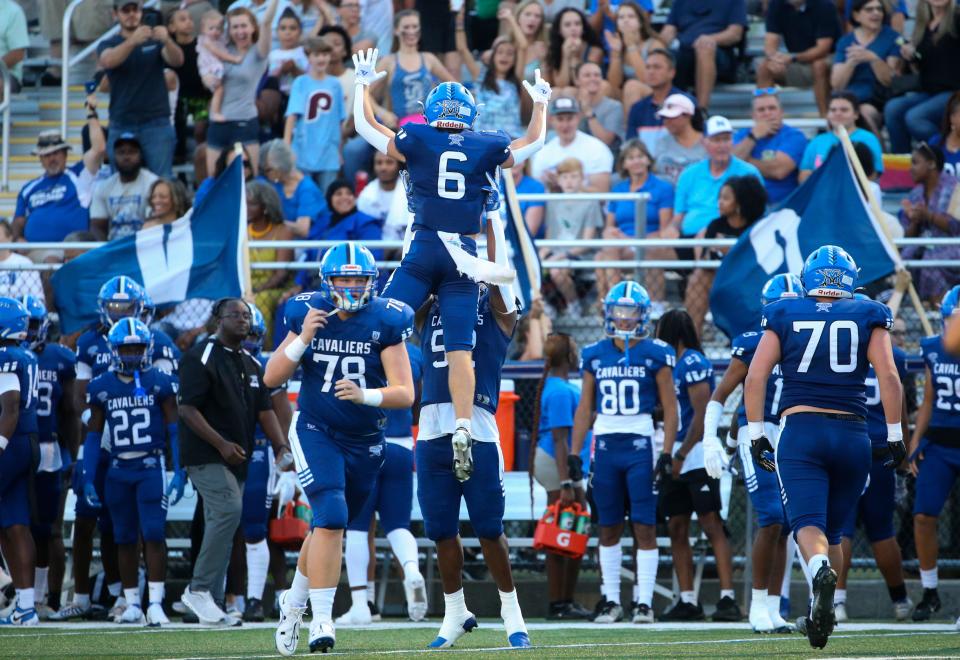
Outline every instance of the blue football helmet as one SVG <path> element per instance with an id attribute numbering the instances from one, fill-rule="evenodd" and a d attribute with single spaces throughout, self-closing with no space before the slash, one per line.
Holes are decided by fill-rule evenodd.
<path id="1" fill-rule="evenodd" d="M 843 249 L 837 246 L 827 245 L 818 248 L 808 256 L 804 264 L 801 279 L 808 297 L 852 298 L 857 284 L 859 270 L 853 258 Z"/>
<path id="2" fill-rule="evenodd" d="M 801 297 L 805 296 L 803 285 L 799 277 L 785 273 L 776 275 L 770 278 L 764 285 L 761 292 L 761 301 L 763 305 L 773 302 L 782 298 Z"/>
<path id="3" fill-rule="evenodd" d="M 31 348 L 44 341 L 46 338 L 49 322 L 46 307 L 42 300 L 32 295 L 27 294 L 17 298 L 27 311 L 29 316 L 27 337 L 26 339 Z"/>
<path id="4" fill-rule="evenodd" d="M 248 303 L 251 314 L 250 330 L 248 336 L 243 342 L 243 347 L 246 351 L 255 356 L 259 355 L 262 349 L 266 331 L 266 326 L 264 317 L 256 305 Z"/>
<path id="5" fill-rule="evenodd" d="M 647 335 L 645 325 L 648 319 L 650 303 L 650 298 L 644 287 L 634 281 L 622 281 L 610 289 L 604 301 L 604 329 L 607 337 L 617 337 L 621 339 L 641 338 Z"/>
<path id="6" fill-rule="evenodd" d="M 126 317 L 119 320 L 112 326 L 108 333 L 107 338 L 111 351 L 113 369 L 118 372 L 129 375 L 137 371 L 143 371 L 150 368 L 153 345 L 152 331 L 139 319 L 135 317 Z"/>
<path id="7" fill-rule="evenodd" d="M 109 327 L 122 318 L 129 317 L 140 318 L 143 310 L 143 300 L 144 292 L 141 286 L 131 278 L 124 276 L 115 276 L 109 280 L 102 286 L 98 295 L 98 306 L 101 322 L 105 327 Z"/>
<path id="8" fill-rule="evenodd" d="M 336 307 L 344 311 L 355 312 L 366 306 L 376 295 L 375 287 L 378 274 L 378 269 L 373 255 L 367 248 L 352 241 L 347 241 L 336 245 L 328 250 L 322 258 L 320 270 L 321 290 Z M 364 285 L 351 287 L 335 286 L 332 280 L 337 277 L 365 277 L 367 281 Z"/>
<path id="9" fill-rule="evenodd" d="M 0 339 L 6 339 L 18 341 L 22 341 L 27 338 L 29 323 L 29 314 L 27 310 L 19 300 L 8 297 L 0 297 Z"/>
<path id="10" fill-rule="evenodd" d="M 957 311 L 960 300 L 960 285 L 954 285 L 944 296 L 942 300 L 940 309 L 942 318 L 942 323 L 945 325 L 950 317 L 952 315 Z"/>
<path id="11" fill-rule="evenodd" d="M 151 297 L 144 288 L 142 298 L 142 310 L 140 316 L 141 321 L 148 326 L 153 322 L 156 312 L 156 306 Z"/>
<path id="12" fill-rule="evenodd" d="M 443 82 L 436 86 L 428 94 L 424 103 L 424 116 L 428 124 L 433 127 L 463 130 L 472 128 L 478 115 L 477 104 L 471 92 L 463 84 L 456 82 Z"/>

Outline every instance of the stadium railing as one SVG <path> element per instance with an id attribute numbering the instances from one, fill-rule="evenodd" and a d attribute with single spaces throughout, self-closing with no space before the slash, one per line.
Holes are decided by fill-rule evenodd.
<path id="1" fill-rule="evenodd" d="M 0 60 L 0 76 L 2 80 L 3 97 L 0 103 L 0 112 L 2 112 L 2 147 L 0 147 L 0 157 L 2 161 L 0 165 L 0 190 L 7 192 L 9 187 L 10 141 L 12 90 L 12 74 L 4 63 Z"/>

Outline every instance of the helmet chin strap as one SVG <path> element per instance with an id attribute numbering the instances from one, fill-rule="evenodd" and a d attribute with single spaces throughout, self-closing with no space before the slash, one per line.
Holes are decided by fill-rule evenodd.
<path id="1" fill-rule="evenodd" d="M 138 397 L 144 397 L 146 394 L 146 392 L 142 385 L 141 380 L 140 369 L 135 369 L 133 373 L 134 382 L 135 386 L 134 395 Z"/>

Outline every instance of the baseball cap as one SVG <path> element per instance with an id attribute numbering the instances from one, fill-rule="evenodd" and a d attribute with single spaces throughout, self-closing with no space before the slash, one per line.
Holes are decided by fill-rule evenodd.
<path id="1" fill-rule="evenodd" d="M 116 147 L 122 143 L 129 143 L 134 145 L 138 148 L 142 150 L 142 146 L 136 134 L 132 132 L 122 132 L 117 138 L 114 143 L 114 151 Z"/>
<path id="2" fill-rule="evenodd" d="M 550 116 L 554 115 L 576 113 L 580 113 L 580 107 L 578 102 L 575 98 L 567 96 L 561 96 L 554 99 L 550 106 Z"/>
<path id="3" fill-rule="evenodd" d="M 693 101 L 687 96 L 683 94 L 678 93 L 669 95 L 666 99 L 663 104 L 656 114 L 660 118 L 674 118 L 685 114 L 691 116 L 695 114 L 695 107 Z"/>
<path id="4" fill-rule="evenodd" d="M 705 136 L 710 137 L 724 133 L 733 133 L 733 128 L 730 122 L 726 117 L 720 115 L 716 115 L 709 118 L 706 123 Z"/>

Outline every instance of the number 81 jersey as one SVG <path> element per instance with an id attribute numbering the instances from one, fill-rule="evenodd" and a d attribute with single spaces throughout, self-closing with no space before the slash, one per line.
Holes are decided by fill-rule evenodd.
<path id="1" fill-rule="evenodd" d="M 580 371 L 593 374 L 595 381 L 595 406 L 597 414 L 593 429 L 595 435 L 626 433 L 633 435 L 652 436 L 654 431 L 652 413 L 658 401 L 657 374 L 661 368 L 668 367 L 672 371 L 676 361 L 675 351 L 668 344 L 656 339 L 644 339 L 624 352 L 617 347 L 613 339 L 608 338 L 592 344 L 583 350 Z"/>
<path id="2" fill-rule="evenodd" d="M 286 304 L 285 313 L 287 326 L 294 333 L 301 333 L 304 318 L 310 307 L 328 312 L 326 327 L 319 328 L 301 360 L 303 376 L 298 403 L 300 414 L 305 420 L 348 435 L 365 436 L 380 433 L 385 427 L 386 414 L 382 409 L 339 400 L 335 395 L 335 383 L 342 379 L 353 379 L 360 388 L 374 389 L 387 386 L 387 380 L 379 354 L 386 348 L 401 343 L 412 334 L 413 312 L 408 305 L 392 299 L 375 297 L 363 308 L 345 319 L 338 317 L 336 309 L 321 292 L 309 292 L 294 297 Z"/>
<path id="3" fill-rule="evenodd" d="M 135 451 L 139 452 L 162 449 L 166 443 L 166 433 L 162 402 L 171 397 L 176 397 L 177 385 L 173 377 L 157 368 L 151 368 L 140 373 L 140 385 L 143 391 L 138 394 L 136 381 L 124 382 L 115 371 L 108 371 L 93 379 L 87 386 L 87 402 L 90 407 L 100 408 L 109 431 L 110 451 L 113 455 Z"/>
<path id="4" fill-rule="evenodd" d="M 941 335 L 922 338 L 920 343 L 923 360 L 930 373 L 932 389 L 935 397 L 932 407 L 932 413 L 929 426 L 935 428 L 947 427 L 952 428 L 960 427 L 960 362 L 944 349 Z"/>

